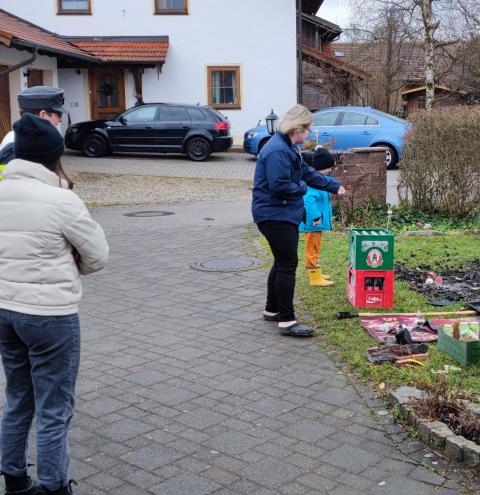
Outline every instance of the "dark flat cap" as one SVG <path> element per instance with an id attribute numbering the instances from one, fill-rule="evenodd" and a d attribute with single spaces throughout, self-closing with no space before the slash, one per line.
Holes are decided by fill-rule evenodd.
<path id="1" fill-rule="evenodd" d="M 17 94 L 18 101 L 20 109 L 35 110 L 52 110 L 63 113 L 67 113 L 67 111 L 64 107 L 64 91 L 59 88 L 44 86 L 33 86 Z"/>

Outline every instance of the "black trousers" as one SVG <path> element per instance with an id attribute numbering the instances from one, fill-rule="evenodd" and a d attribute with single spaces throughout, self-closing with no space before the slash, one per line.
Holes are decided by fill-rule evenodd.
<path id="1" fill-rule="evenodd" d="M 266 238 L 269 244 L 274 258 L 274 262 L 268 278 L 268 285 L 267 299 L 265 310 L 274 313 L 279 313 L 279 321 L 291 321 L 296 320 L 293 305 L 296 269 L 298 264 L 298 243 L 299 237 L 298 230 L 298 226 L 292 223 L 279 221 L 266 221 L 258 224 L 258 229 Z"/>

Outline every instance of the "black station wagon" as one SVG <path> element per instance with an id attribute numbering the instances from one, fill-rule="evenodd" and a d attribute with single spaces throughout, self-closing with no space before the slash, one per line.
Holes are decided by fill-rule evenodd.
<path id="1" fill-rule="evenodd" d="M 65 144 L 67 148 L 81 151 L 85 156 L 95 158 L 113 151 L 128 152 L 185 153 L 191 160 L 202 161 L 208 158 L 212 152 L 224 151 L 232 147 L 232 138 L 230 134 L 230 125 L 228 119 L 217 111 L 211 108 L 197 105 L 157 103 L 147 103 L 131 108 L 113 118 L 77 123 L 68 128 L 65 135 Z"/>

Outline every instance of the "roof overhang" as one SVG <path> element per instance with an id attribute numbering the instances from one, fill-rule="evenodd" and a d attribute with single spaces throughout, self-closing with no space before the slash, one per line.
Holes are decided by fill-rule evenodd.
<path id="1" fill-rule="evenodd" d="M 323 0 L 297 0 L 300 2 L 302 10 L 303 13 L 314 15 L 317 13 L 323 2 Z"/>
<path id="2" fill-rule="evenodd" d="M 12 46 L 11 45 L 12 40 L 13 36 L 12 34 L 4 31 L 0 31 L 0 43 L 8 47 Z"/>
<path id="3" fill-rule="evenodd" d="M 342 34 L 342 29 L 337 25 L 319 17 L 314 15 L 310 15 L 303 13 L 302 16 L 302 20 L 310 23 L 322 29 L 323 33 L 323 38 L 329 41 L 334 41 Z"/>
<path id="4" fill-rule="evenodd" d="M 309 46 L 304 44 L 302 47 L 302 55 L 304 56 L 311 57 L 316 60 L 320 62 L 328 64 L 337 69 L 342 70 L 351 74 L 361 79 L 368 79 L 371 75 L 367 72 L 359 68 L 347 63 L 339 61 L 339 60 Z"/>
<path id="5" fill-rule="evenodd" d="M 80 49 L 71 45 L 63 40 L 60 36 L 28 21 L 12 14 L 4 9 L 0 9 L 0 42 L 7 47 L 31 51 L 38 50 L 39 54 L 71 59 L 86 61 L 97 64 L 98 60 Z"/>
<path id="6" fill-rule="evenodd" d="M 32 52 L 37 46 L 39 55 L 45 55 L 69 59 L 79 60 L 84 62 L 88 62 L 97 64 L 99 61 L 98 59 L 92 56 L 87 53 L 83 54 L 73 53 L 66 50 L 61 50 L 28 41 L 23 40 L 19 40 L 15 38 L 12 41 L 11 46 L 15 48 L 27 50 Z"/>
<path id="7" fill-rule="evenodd" d="M 458 90 L 449 87 L 444 85 L 435 85 L 435 89 L 437 89 L 445 91 L 454 94 L 459 94 L 465 96 L 469 94 L 467 91 L 458 89 Z M 401 92 L 402 96 L 404 95 L 417 93 L 426 91 L 426 86 L 425 85 L 421 86 L 420 86 L 406 90 Z"/>
<path id="8" fill-rule="evenodd" d="M 63 37 L 63 40 L 69 43 L 94 57 L 104 64 L 113 64 L 150 66 L 161 65 L 165 63 L 169 45 L 169 40 L 168 36 L 113 36 L 103 37 Z"/>

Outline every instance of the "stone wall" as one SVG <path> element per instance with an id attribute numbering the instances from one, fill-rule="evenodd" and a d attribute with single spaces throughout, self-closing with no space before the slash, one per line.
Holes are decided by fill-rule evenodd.
<path id="1" fill-rule="evenodd" d="M 347 190 L 346 195 L 341 199 L 354 207 L 362 203 L 370 197 L 380 204 L 386 204 L 387 177 L 386 160 L 386 148 L 380 147 L 371 147 L 369 148 L 353 148 L 339 155 L 339 160 L 336 167 L 332 170 L 331 175 L 337 178 Z"/>

